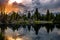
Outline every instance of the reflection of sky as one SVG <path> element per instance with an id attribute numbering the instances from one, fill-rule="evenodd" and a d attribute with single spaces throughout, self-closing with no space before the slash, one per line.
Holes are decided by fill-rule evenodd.
<path id="1" fill-rule="evenodd" d="M 20 38 L 20 35 L 22 39 L 23 38 L 25 40 L 39 40 L 37 39 L 42 40 L 60 40 L 60 30 L 56 28 L 54 28 L 54 30 L 48 34 L 45 28 L 46 27 L 41 28 L 39 31 L 38 35 L 35 35 L 35 32 L 33 28 L 31 27 L 30 33 L 27 28 L 25 29 L 21 27 L 21 28 L 18 29 L 20 30 L 13 32 L 9 27 L 6 31 L 6 35 L 10 35 L 11 36 L 15 34 L 15 35 L 19 35 Z"/>

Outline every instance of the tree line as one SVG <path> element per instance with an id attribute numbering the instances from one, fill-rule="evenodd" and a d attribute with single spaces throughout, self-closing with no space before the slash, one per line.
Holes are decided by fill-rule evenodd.
<path id="1" fill-rule="evenodd" d="M 27 20 L 28 22 L 28 20 L 37 21 L 53 21 L 55 23 L 60 23 L 60 14 L 56 14 L 55 16 L 52 12 L 50 14 L 49 9 L 47 11 L 45 15 L 40 13 L 39 12 L 37 7 L 33 15 L 32 16 L 30 10 L 27 15 L 26 17 L 26 14 L 23 14 L 22 16 L 15 12 L 14 12 L 10 15 L 7 14 L 3 12 L 0 13 L 0 23 L 9 23 L 17 21 L 23 21 Z"/>

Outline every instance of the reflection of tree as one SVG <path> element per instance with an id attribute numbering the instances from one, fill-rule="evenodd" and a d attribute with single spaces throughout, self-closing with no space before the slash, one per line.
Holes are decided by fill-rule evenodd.
<path id="1" fill-rule="evenodd" d="M 36 24 L 34 25 L 33 26 L 33 27 L 35 31 L 36 35 L 37 35 L 41 26 L 42 25 Z"/>
<path id="2" fill-rule="evenodd" d="M 51 31 L 52 32 L 54 28 L 54 24 L 47 24 L 45 25 L 47 32 L 48 33 Z"/>
<path id="3" fill-rule="evenodd" d="M 13 31 L 18 30 L 18 28 L 21 26 L 18 24 L 10 24 L 7 26 L 13 30 Z"/>
<path id="4" fill-rule="evenodd" d="M 25 30 L 26 26 L 26 25 L 22 25 L 22 26 Z"/>
<path id="5" fill-rule="evenodd" d="M 7 29 L 7 26 L 4 24 L 0 24 L 1 32 L 3 35 L 5 33 L 5 29 Z"/>
<path id="6" fill-rule="evenodd" d="M 5 40 L 3 34 L 0 33 L 0 40 Z"/>
<path id="7" fill-rule="evenodd" d="M 57 23 L 56 28 L 60 29 L 60 24 L 58 24 Z"/>
<path id="8" fill-rule="evenodd" d="M 47 23 L 46 28 L 46 29 L 49 34 L 50 29 L 50 25 L 48 24 Z"/>
<path id="9" fill-rule="evenodd" d="M 31 25 L 28 25 L 28 29 L 30 32 L 31 26 Z"/>

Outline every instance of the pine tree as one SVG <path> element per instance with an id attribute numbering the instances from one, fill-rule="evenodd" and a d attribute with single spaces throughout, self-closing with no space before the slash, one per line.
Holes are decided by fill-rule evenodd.
<path id="1" fill-rule="evenodd" d="M 49 10 L 48 8 L 46 15 L 46 20 L 49 21 L 50 19 L 50 15 Z"/>
<path id="2" fill-rule="evenodd" d="M 41 15 L 40 14 L 38 11 L 38 8 L 37 7 L 32 17 L 34 18 L 32 19 L 39 20 L 40 20 Z"/>
<path id="3" fill-rule="evenodd" d="M 29 10 L 28 15 L 28 19 L 30 19 L 31 18 L 31 14 Z"/>

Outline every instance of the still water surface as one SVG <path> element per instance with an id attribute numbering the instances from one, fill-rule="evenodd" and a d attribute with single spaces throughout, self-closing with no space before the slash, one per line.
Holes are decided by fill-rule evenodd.
<path id="1" fill-rule="evenodd" d="M 7 30 L 5 30 L 5 37 L 9 40 L 60 40 L 60 29 L 58 29 L 55 27 L 52 32 L 47 33 L 46 28 L 45 27 L 41 27 L 39 30 L 38 35 L 36 35 L 33 27 L 31 26 L 30 32 L 27 27 L 26 25 L 26 28 L 21 27 L 17 29 L 19 30 L 17 31 L 16 29 L 15 32 L 10 28 L 7 27 Z"/>

